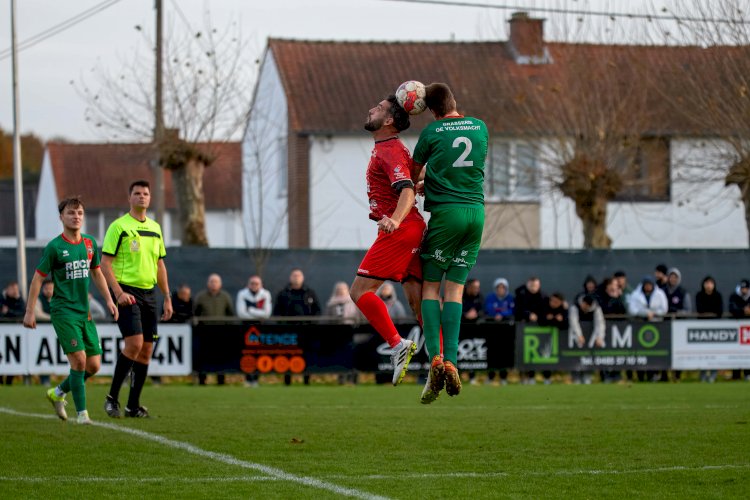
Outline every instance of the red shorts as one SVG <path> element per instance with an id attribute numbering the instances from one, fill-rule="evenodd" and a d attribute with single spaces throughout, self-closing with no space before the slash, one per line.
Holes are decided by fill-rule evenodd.
<path id="1" fill-rule="evenodd" d="M 420 247 L 426 225 L 422 218 L 412 218 L 404 220 L 396 231 L 392 233 L 378 232 L 377 238 L 365 256 L 357 271 L 357 276 L 380 280 L 388 280 L 403 282 L 410 276 L 422 281 L 422 266 L 420 256 Z"/>

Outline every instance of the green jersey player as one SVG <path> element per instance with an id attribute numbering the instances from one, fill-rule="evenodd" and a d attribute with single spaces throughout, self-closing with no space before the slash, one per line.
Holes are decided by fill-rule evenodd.
<path id="1" fill-rule="evenodd" d="M 484 121 L 458 113 L 455 99 L 449 87 L 441 82 L 427 85 L 425 101 L 436 120 L 422 130 L 412 158 L 424 177 L 425 210 L 432 212 L 421 253 L 423 264 L 422 313 L 426 347 L 432 363 L 421 401 L 426 404 L 435 401 L 444 385 L 449 396 L 457 395 L 461 388 L 460 377 L 456 368 L 463 290 L 469 272 L 475 263 L 480 245 L 484 223 L 484 168 L 488 147 L 488 132 Z M 444 277 L 445 283 L 442 311 L 440 299 L 440 285 Z M 443 340 L 442 357 L 440 341 L 441 329 Z"/>
<path id="2" fill-rule="evenodd" d="M 65 394 L 72 391 L 77 413 L 77 422 L 83 424 L 91 423 L 86 407 L 85 380 L 98 372 L 101 364 L 101 348 L 99 338 L 89 311 L 89 284 L 92 280 L 106 301 L 106 306 L 117 320 L 118 310 L 110 296 L 104 276 L 99 267 L 100 260 L 96 243 L 91 236 L 81 233 L 84 216 L 84 205 L 78 197 L 71 197 L 61 201 L 58 208 L 64 231 L 47 244 L 30 285 L 29 298 L 24 319 L 24 327 L 35 329 L 36 325 L 34 309 L 44 279 L 49 275 L 54 283 L 54 291 L 51 303 L 51 321 L 59 342 L 70 363 L 70 374 L 58 387 L 47 390 L 47 398 L 52 404 L 59 418 L 67 421 Z"/>

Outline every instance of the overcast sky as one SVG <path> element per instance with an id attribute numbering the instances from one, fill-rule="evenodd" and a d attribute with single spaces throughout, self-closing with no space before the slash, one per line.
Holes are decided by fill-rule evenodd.
<path id="1" fill-rule="evenodd" d="M 338 40 L 506 40 L 507 21 L 512 11 L 479 7 L 446 6 L 379 0 L 164 0 L 167 29 L 197 31 L 203 27 L 204 12 L 209 9 L 215 27 L 225 27 L 234 19 L 241 24 L 243 36 L 249 41 L 248 62 L 261 57 L 267 37 Z M 34 132 L 45 140 L 59 136 L 78 142 L 100 142 L 106 140 L 83 120 L 85 103 L 70 85 L 71 81 L 91 80 L 91 69 L 98 66 L 113 70 L 137 48 L 144 50 L 143 36 L 133 28 L 138 24 L 153 32 L 155 14 L 153 0 L 122 0 L 72 27 L 19 53 L 18 59 L 21 121 L 21 132 Z M 94 6 L 107 3 L 102 0 L 17 0 L 17 40 L 18 44 Z M 506 5 L 533 8 L 545 7 L 638 13 L 659 8 L 660 1 L 562 0 L 465 0 L 474 4 Z M 11 57 L 5 57 L 0 60 L 0 126 L 7 131 L 12 130 Z M 0 52 L 10 47 L 10 0 L 1 0 L 0 5 Z M 536 12 L 534 16 L 545 17 L 558 26 L 568 23 L 559 14 Z M 551 27 L 548 38 L 563 36 L 558 28 Z M 596 26 L 603 26 L 609 21 L 598 19 Z M 177 4 L 187 20 L 187 24 L 178 13 Z"/>

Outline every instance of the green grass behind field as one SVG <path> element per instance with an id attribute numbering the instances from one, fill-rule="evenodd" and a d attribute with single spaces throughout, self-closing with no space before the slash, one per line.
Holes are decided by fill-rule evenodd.
<path id="1" fill-rule="evenodd" d="M 420 386 L 263 386 L 259 388 L 170 385 L 145 387 L 143 401 L 155 417 L 147 420 L 111 420 L 101 409 L 107 385 L 89 385 L 90 417 L 108 426 L 79 426 L 75 422 L 9 413 L 3 409 L 34 415 L 53 415 L 41 386 L 0 386 L 0 498 L 243 498 L 341 498 L 345 496 L 411 498 L 747 498 L 750 491 L 750 383 L 674 384 L 511 386 L 467 386 L 457 399 L 443 395 L 434 405 L 419 405 Z M 134 436 L 121 431 L 125 428 L 148 432 Z"/>

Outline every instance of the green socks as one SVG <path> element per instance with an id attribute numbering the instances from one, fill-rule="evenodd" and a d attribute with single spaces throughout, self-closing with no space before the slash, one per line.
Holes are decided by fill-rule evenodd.
<path id="1" fill-rule="evenodd" d="M 441 354 L 440 343 L 441 309 L 439 300 L 423 300 L 421 304 L 421 308 L 425 341 L 425 346 L 430 360 L 436 355 Z"/>
<path id="2" fill-rule="evenodd" d="M 457 366 L 457 355 L 460 326 L 463 308 L 461 303 L 455 302 L 444 302 L 442 311 L 441 322 L 443 333 L 443 339 L 444 359 Z"/>
<path id="3" fill-rule="evenodd" d="M 84 382 L 84 371 L 78 371 L 71 369 L 70 374 L 68 378 L 76 409 L 78 412 L 86 410 L 86 398 Z"/>
<path id="4" fill-rule="evenodd" d="M 64 381 L 60 383 L 58 387 L 62 392 L 67 394 L 67 393 L 71 392 L 70 377 L 67 377 Z M 84 378 L 84 382 L 94 375 L 85 371 Z"/>

